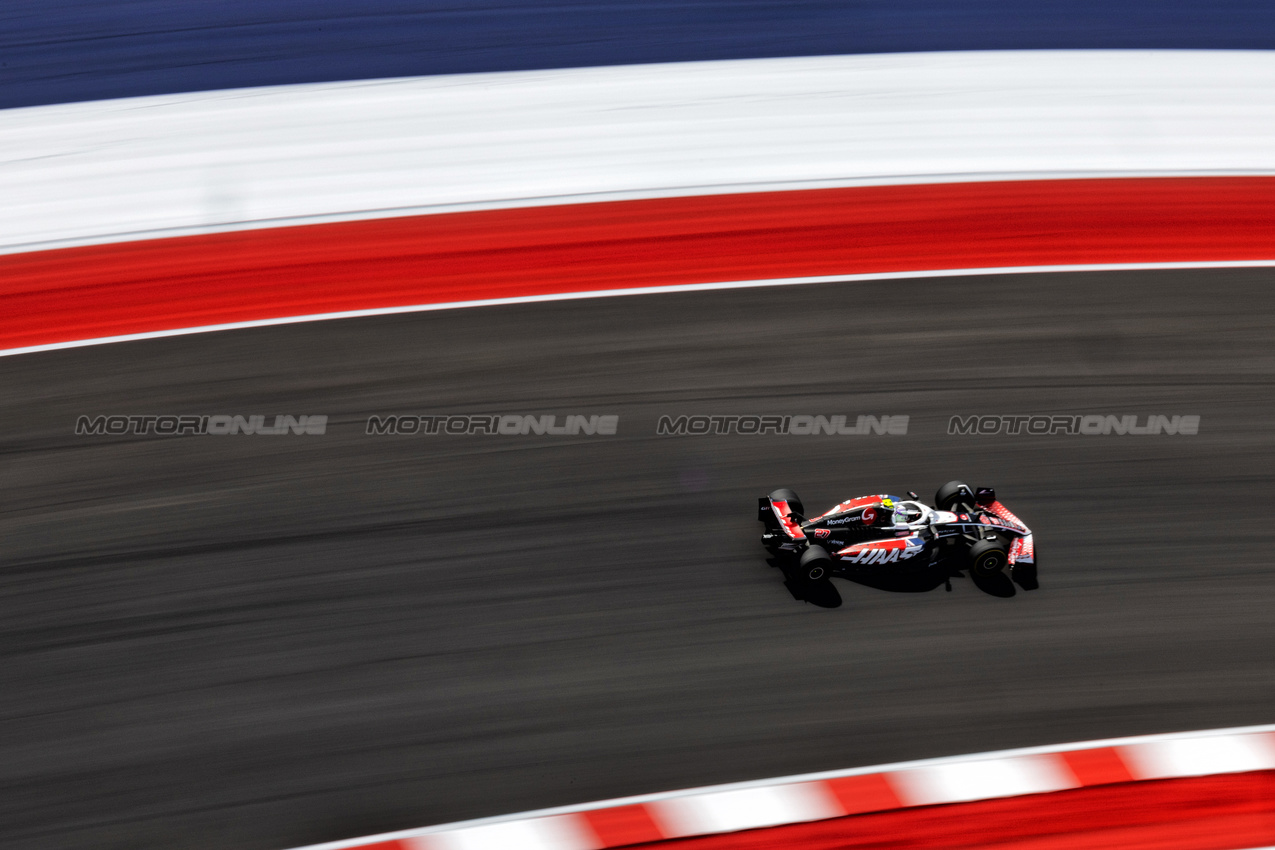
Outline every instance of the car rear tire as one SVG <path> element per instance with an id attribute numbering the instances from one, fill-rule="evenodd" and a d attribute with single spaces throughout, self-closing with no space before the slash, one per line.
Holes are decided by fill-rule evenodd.
<path id="1" fill-rule="evenodd" d="M 961 481 L 953 480 L 939 488 L 935 496 L 935 508 L 944 511 L 950 511 L 967 501 L 972 504 L 974 500 L 973 490 L 968 485 Z"/>
<path id="2" fill-rule="evenodd" d="M 805 516 L 804 508 L 800 499 L 795 492 L 790 489 L 782 488 L 771 492 L 768 497 L 773 501 L 784 501 L 788 503 L 790 510 L 803 517 Z"/>
<path id="3" fill-rule="evenodd" d="M 829 577 L 832 569 L 832 559 L 827 550 L 820 546 L 812 545 L 801 556 L 796 573 L 796 577 L 805 581 L 818 581 Z"/>
<path id="4" fill-rule="evenodd" d="M 1008 550 L 1003 544 L 995 540 L 985 539 L 978 541 L 972 545 L 969 551 L 969 569 L 973 575 L 984 578 L 994 576 L 1003 572 L 1008 562 Z"/>

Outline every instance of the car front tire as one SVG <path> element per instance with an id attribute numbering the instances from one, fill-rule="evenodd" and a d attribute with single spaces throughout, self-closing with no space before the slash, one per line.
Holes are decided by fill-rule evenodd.
<path id="1" fill-rule="evenodd" d="M 935 496 L 935 508 L 942 511 L 952 511 L 966 499 L 973 503 L 973 490 L 962 481 L 954 480 L 940 487 Z"/>
<path id="2" fill-rule="evenodd" d="M 1008 552 L 1006 547 L 998 541 L 992 540 L 979 540 L 969 549 L 969 567 L 972 574 L 979 577 L 991 577 L 1003 572 L 1008 563 Z"/>

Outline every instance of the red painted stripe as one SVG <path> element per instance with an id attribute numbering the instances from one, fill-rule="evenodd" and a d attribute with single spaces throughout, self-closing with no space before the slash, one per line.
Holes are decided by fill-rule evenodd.
<path id="1" fill-rule="evenodd" d="M 1060 754 L 1080 783 L 1085 786 L 1134 781 L 1134 778 L 1114 747 L 1099 747 L 1099 748 L 1068 751 Z"/>
<path id="2" fill-rule="evenodd" d="M 582 814 L 605 847 L 613 847 L 657 841 L 664 836 L 644 805 L 636 804 L 585 811 Z"/>
<path id="3" fill-rule="evenodd" d="M 328 224 L 87 247 L 0 257 L 0 349 L 140 332 L 349 310 L 659 285 L 920 270 L 1104 263 L 1241 261 L 1275 258 L 1275 177 L 1028 181 L 875 187 L 711 196 L 515 209 Z"/>
<path id="4" fill-rule="evenodd" d="M 840 777 L 825 781 L 847 815 L 899 808 L 903 805 L 888 782 L 884 774 L 877 773 L 863 775 Z"/>
<path id="5" fill-rule="evenodd" d="M 1112 785 L 970 803 L 904 809 L 773 828 L 663 842 L 658 846 L 674 850 L 769 850 L 788 848 L 807 850 L 947 850 L 994 847 L 1001 850 L 1233 850 L 1275 845 L 1275 771 Z"/>

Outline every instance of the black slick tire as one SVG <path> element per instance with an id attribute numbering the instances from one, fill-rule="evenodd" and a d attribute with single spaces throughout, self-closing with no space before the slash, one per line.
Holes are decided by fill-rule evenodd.
<path id="1" fill-rule="evenodd" d="M 804 581 L 819 581 L 829 577 L 832 569 L 832 559 L 827 550 L 820 546 L 811 545 L 802 554 L 795 572 L 795 577 Z"/>
<path id="2" fill-rule="evenodd" d="M 934 504 L 936 509 L 944 511 L 952 511 L 958 506 L 967 501 L 973 503 L 973 491 L 968 485 L 961 481 L 953 480 L 940 487 L 936 493 Z"/>
<path id="3" fill-rule="evenodd" d="M 969 569 L 974 576 L 986 578 L 1002 573 L 1008 563 L 1008 553 L 1006 547 L 997 540 L 984 539 L 976 542 L 969 549 Z"/>

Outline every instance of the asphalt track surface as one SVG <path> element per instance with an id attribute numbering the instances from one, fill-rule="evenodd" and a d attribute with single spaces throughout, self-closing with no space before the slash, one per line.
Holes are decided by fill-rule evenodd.
<path id="1" fill-rule="evenodd" d="M 1275 585 L 1268 538 L 1275 389 L 1275 271 L 1213 270 L 1036 275 L 833 284 L 544 303 L 294 325 L 17 356 L 0 360 L 6 504 L 3 513 L 0 845 L 16 848 L 276 848 L 466 818 L 711 783 L 1069 740 L 1269 722 L 1275 699 Z M 794 599 L 757 544 L 756 497 L 786 484 L 813 507 L 866 492 L 932 491 L 951 477 L 988 485 L 1037 532 L 1042 588 L 1007 598 L 964 579 L 891 589 L 838 580 L 843 606 L 828 609 Z M 618 413 L 616 437 L 376 437 L 363 434 L 370 413 Z M 100 413 L 324 413 L 332 418 L 324 436 L 75 437 L 76 416 Z M 947 436 L 949 416 L 976 413 L 1200 414 L 1199 436 Z M 655 436 L 656 418 L 664 414 L 910 414 L 907 436 Z"/>

